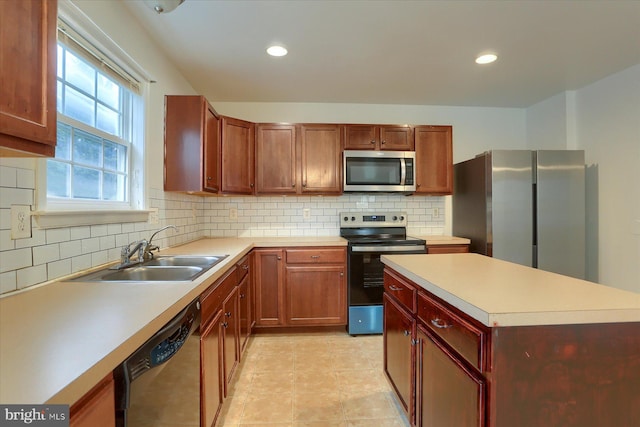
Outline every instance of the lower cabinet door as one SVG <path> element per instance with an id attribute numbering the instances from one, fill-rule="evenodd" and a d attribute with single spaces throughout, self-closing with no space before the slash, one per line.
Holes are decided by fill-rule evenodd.
<path id="1" fill-rule="evenodd" d="M 201 427 L 212 427 L 215 423 L 217 416 L 222 404 L 223 398 L 222 353 L 222 324 L 223 312 L 220 310 L 206 326 L 201 334 L 200 356 L 201 370 Z"/>
<path id="2" fill-rule="evenodd" d="M 417 331 L 417 340 L 418 344 L 417 361 L 416 425 L 423 427 L 438 427 L 445 426 L 468 427 L 481 427 L 485 425 L 485 409 L 486 389 L 484 380 L 479 373 L 462 362 L 423 327 L 418 324 Z"/>
<path id="3" fill-rule="evenodd" d="M 413 420 L 414 404 L 415 350 L 412 340 L 415 334 L 415 319 L 391 297 L 385 293 L 383 297 L 384 315 L 384 372 L 392 384 L 409 420 Z"/>
<path id="4" fill-rule="evenodd" d="M 70 408 L 70 427 L 115 427 L 116 423 L 115 416 L 114 389 L 114 381 L 112 375 L 110 374 L 98 384 Z"/>
<path id="5" fill-rule="evenodd" d="M 240 320 L 238 306 L 238 288 L 236 287 L 226 299 L 223 304 L 223 339 L 224 371 L 224 396 L 227 397 L 229 386 L 236 368 L 239 362 L 239 344 Z"/>
<path id="6" fill-rule="evenodd" d="M 345 325 L 347 321 L 347 307 L 346 280 L 343 266 L 287 266 L 285 280 L 287 325 L 294 326 L 308 326 Z"/>
<path id="7" fill-rule="evenodd" d="M 251 289 L 249 275 L 246 275 L 238 286 L 238 292 L 239 312 L 240 320 L 239 318 L 240 328 L 239 336 L 240 342 L 240 355 L 242 358 L 242 353 L 245 348 L 251 333 L 252 324 Z"/>

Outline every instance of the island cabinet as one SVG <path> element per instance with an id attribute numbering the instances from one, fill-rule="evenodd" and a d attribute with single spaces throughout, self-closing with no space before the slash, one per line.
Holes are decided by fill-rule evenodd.
<path id="1" fill-rule="evenodd" d="M 229 117 L 221 116 L 221 193 L 228 194 L 253 194 L 255 186 L 255 167 L 254 163 L 255 139 L 255 126 L 253 123 Z"/>
<path id="2" fill-rule="evenodd" d="M 346 325 L 347 308 L 346 281 L 346 249 L 342 247 L 294 247 L 275 249 L 255 249 L 256 327 L 283 326 L 317 326 Z"/>
<path id="3" fill-rule="evenodd" d="M 412 425 L 430 427 L 450 426 L 529 427 L 612 427 L 637 425 L 640 413 L 640 323 L 552 324 L 533 324 L 506 326 L 487 326 L 386 266 L 384 276 L 384 329 L 385 373 L 393 385 L 399 402 L 405 410 Z M 480 281 L 477 285 L 487 287 Z"/>
<path id="4" fill-rule="evenodd" d="M 57 0 L 44 1 L 36 0 L 23 1 L 22 0 L 0 1 L 0 59 L 0 124 L 0 157 L 20 156 L 53 156 L 55 152 L 56 138 L 56 72 Z"/>
<path id="5" fill-rule="evenodd" d="M 204 292 L 201 297 L 200 349 L 201 377 L 201 426 L 210 427 L 214 425 L 224 399 L 229 395 L 229 387 L 240 358 L 240 318 L 238 302 L 238 296 L 239 290 L 237 281 L 238 277 L 235 265 Z"/>
<path id="6" fill-rule="evenodd" d="M 432 254 L 469 253 L 469 244 L 441 244 L 429 245 L 427 242 L 427 253 Z"/>
<path id="7" fill-rule="evenodd" d="M 220 122 L 219 117 L 213 108 L 203 96 L 192 96 L 172 95 L 165 97 L 164 179 L 164 190 L 202 195 L 214 195 L 220 190 Z"/>
<path id="8" fill-rule="evenodd" d="M 112 374 L 109 374 L 88 392 L 78 401 L 70 406 L 70 414 L 69 427 L 115 427 L 116 423 L 115 416 L 115 409 L 114 392 L 115 388 Z"/>
<path id="9" fill-rule="evenodd" d="M 415 134 L 416 169 L 416 194 L 433 195 L 448 195 L 452 194 L 453 188 L 453 163 L 452 130 L 452 126 L 416 126 L 414 130 Z"/>
<path id="10" fill-rule="evenodd" d="M 340 125 L 310 124 L 289 125 L 273 124 L 258 124 L 256 130 L 256 194 L 340 194 L 342 190 L 341 168 L 342 132 Z"/>
<path id="11" fill-rule="evenodd" d="M 371 125 L 352 124 L 346 125 L 345 134 L 345 150 L 382 150 L 405 151 L 414 151 L 414 137 L 413 128 L 408 125 Z"/>

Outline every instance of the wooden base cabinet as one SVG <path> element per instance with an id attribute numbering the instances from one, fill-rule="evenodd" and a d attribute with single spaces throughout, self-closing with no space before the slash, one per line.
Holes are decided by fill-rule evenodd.
<path id="1" fill-rule="evenodd" d="M 238 305 L 238 290 L 236 286 L 223 302 L 223 317 L 222 321 L 223 333 L 224 378 L 224 394 L 227 398 L 229 394 L 229 387 L 240 358 L 239 340 L 240 324 Z"/>
<path id="2" fill-rule="evenodd" d="M 421 427 L 434 426 L 481 427 L 485 425 L 484 414 L 486 386 L 483 377 L 473 369 L 469 367 L 435 337 L 426 330 L 422 325 L 417 325 L 416 382 L 416 425 Z"/>
<path id="3" fill-rule="evenodd" d="M 77 402 L 70 407 L 70 427 L 115 427 L 116 423 L 115 416 L 115 409 L 114 392 L 115 388 L 112 374 L 111 373 L 88 392 Z"/>
<path id="4" fill-rule="evenodd" d="M 284 249 L 254 249 L 255 262 L 256 322 L 257 327 L 280 326 L 317 326 L 346 325 L 347 321 L 346 248 L 342 247 L 295 247 Z"/>
<path id="5" fill-rule="evenodd" d="M 205 325 L 201 325 L 201 333 L 200 342 L 201 352 L 200 356 L 201 370 L 201 427 L 210 427 L 214 426 L 223 401 L 222 357 L 221 359 L 222 339 L 223 334 L 222 325 L 222 318 L 223 314 L 222 310 L 218 310 L 211 320 Z"/>
<path id="6" fill-rule="evenodd" d="M 399 400 L 409 419 L 413 420 L 414 406 L 414 388 L 415 366 L 412 362 L 415 358 L 415 350 L 414 343 L 416 323 L 411 314 L 401 304 L 385 293 L 383 297 L 384 315 L 383 337 L 384 355 L 384 372 L 394 388 Z"/>

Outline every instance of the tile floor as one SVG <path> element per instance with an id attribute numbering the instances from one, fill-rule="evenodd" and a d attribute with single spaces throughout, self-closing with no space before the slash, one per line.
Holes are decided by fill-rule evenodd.
<path id="1" fill-rule="evenodd" d="M 275 334 L 259 334 L 252 337 L 244 354 L 230 391 L 232 398 L 225 400 L 217 425 L 227 427 L 263 426 L 268 427 L 408 427 L 409 424 L 393 396 L 393 392 L 383 373 L 382 335 L 352 337 L 342 332 L 321 332 L 317 333 Z"/>

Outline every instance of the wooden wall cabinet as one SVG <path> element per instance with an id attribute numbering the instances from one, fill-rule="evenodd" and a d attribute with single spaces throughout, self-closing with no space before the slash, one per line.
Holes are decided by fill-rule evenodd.
<path id="1" fill-rule="evenodd" d="M 115 388 L 112 374 L 111 373 L 88 392 L 79 400 L 70 407 L 70 427 L 115 427 L 116 423 L 115 416 L 115 402 L 114 398 Z"/>
<path id="2" fill-rule="evenodd" d="M 414 151 L 414 139 L 413 128 L 408 125 L 357 125 L 346 125 L 345 136 L 345 149 L 350 150 L 382 150 L 405 151 Z"/>
<path id="3" fill-rule="evenodd" d="M 338 125 L 308 124 L 298 125 L 258 124 L 256 132 L 256 194 L 340 194 L 342 190 L 341 156 L 342 152 L 342 128 Z"/>
<path id="4" fill-rule="evenodd" d="M 228 194 L 253 194 L 255 186 L 255 165 L 254 161 L 255 147 L 255 126 L 253 123 L 233 118 L 221 116 L 221 193 Z"/>
<path id="5" fill-rule="evenodd" d="M 433 195 L 448 195 L 452 194 L 453 188 L 453 163 L 452 130 L 452 126 L 415 126 L 416 175 L 416 194 Z"/>
<path id="6" fill-rule="evenodd" d="M 20 156 L 54 156 L 56 141 L 56 112 L 57 0 L 12 0 L 0 2 L 0 82 L 0 157 Z"/>
<path id="7" fill-rule="evenodd" d="M 203 195 L 211 195 L 217 193 L 220 188 L 220 121 L 218 115 L 203 96 L 174 96 L 165 96 L 164 185 L 164 190 Z"/>
<path id="8" fill-rule="evenodd" d="M 298 191 L 302 194 L 342 194 L 342 141 L 343 127 L 339 125 L 325 124 L 305 124 L 299 126 L 298 133 L 300 153 L 301 157 L 299 170 L 301 187 Z"/>
<path id="9" fill-rule="evenodd" d="M 316 326 L 345 325 L 347 320 L 346 293 L 346 248 L 316 247 L 306 247 L 302 248 L 272 249 L 254 249 L 255 259 L 256 327 L 285 326 Z"/>

